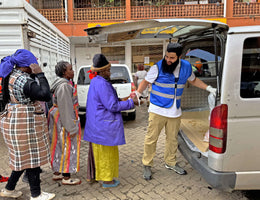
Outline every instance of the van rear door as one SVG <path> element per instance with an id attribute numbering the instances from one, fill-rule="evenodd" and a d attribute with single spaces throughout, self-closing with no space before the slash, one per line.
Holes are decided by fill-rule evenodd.
<path id="1" fill-rule="evenodd" d="M 229 32 L 226 47 L 226 52 L 223 73 L 221 104 L 227 106 L 227 129 L 225 139 L 226 146 L 223 153 L 217 153 L 213 151 L 209 151 L 208 162 L 210 167 L 216 171 L 231 172 L 235 172 L 237 176 L 236 181 L 235 189 L 260 189 L 260 155 L 259 146 L 260 136 L 259 132 L 260 128 L 260 94 L 259 96 L 260 86 L 260 26 L 256 26 L 254 27 L 241 27 L 231 28 Z M 222 143 L 220 138 L 218 144 Z"/>
<path id="2" fill-rule="evenodd" d="M 203 32 L 215 28 L 218 32 L 222 32 L 228 30 L 228 26 L 226 24 L 216 21 L 205 20 L 195 19 L 152 19 L 148 20 L 143 20 L 132 22 L 128 22 L 106 26 L 100 27 L 94 27 L 85 29 L 88 35 L 88 43 L 101 43 L 116 42 L 136 39 L 140 39 L 155 38 L 153 39 L 162 38 L 168 39 L 173 38 L 177 39 L 189 37 L 193 35 L 199 35 Z"/>

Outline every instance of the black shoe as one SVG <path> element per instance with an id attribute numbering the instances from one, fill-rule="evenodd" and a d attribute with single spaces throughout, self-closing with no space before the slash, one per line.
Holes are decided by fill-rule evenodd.
<path id="1" fill-rule="evenodd" d="M 151 170 L 151 166 L 144 166 L 143 177 L 145 180 L 151 180 L 152 176 Z"/>

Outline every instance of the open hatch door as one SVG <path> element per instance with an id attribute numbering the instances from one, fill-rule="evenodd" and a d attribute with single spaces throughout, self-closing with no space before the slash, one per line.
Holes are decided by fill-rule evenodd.
<path id="1" fill-rule="evenodd" d="M 215 27 L 215 31 L 219 32 L 228 31 L 228 25 L 217 21 L 206 20 L 194 19 L 150 19 L 152 20 L 128 21 L 124 23 L 115 24 L 107 26 L 99 27 L 94 27 L 85 29 L 88 35 L 88 43 L 103 43 L 118 42 L 122 41 L 138 39 L 159 38 L 173 38 L 178 39 L 183 38 L 187 38 L 194 35 L 199 35 L 205 32 L 213 32 Z"/>

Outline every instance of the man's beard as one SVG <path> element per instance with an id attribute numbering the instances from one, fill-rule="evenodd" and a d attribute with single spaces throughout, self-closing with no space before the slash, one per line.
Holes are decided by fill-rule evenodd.
<path id="1" fill-rule="evenodd" d="M 170 65 L 168 65 L 165 59 L 165 57 L 162 62 L 162 69 L 164 73 L 168 73 L 173 74 L 174 71 L 179 63 L 179 59 L 178 59 L 173 63 Z"/>

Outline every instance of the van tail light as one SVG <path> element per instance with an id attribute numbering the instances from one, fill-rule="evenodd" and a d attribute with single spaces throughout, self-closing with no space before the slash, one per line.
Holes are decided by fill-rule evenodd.
<path id="1" fill-rule="evenodd" d="M 131 92 L 137 91 L 136 90 L 136 88 L 133 82 L 131 82 Z"/>
<path id="2" fill-rule="evenodd" d="M 214 151 L 212 152 L 218 153 L 220 154 L 225 152 L 226 148 L 227 132 L 227 121 L 228 111 L 228 107 L 226 104 L 222 104 L 218 106 L 217 106 L 212 110 L 210 120 L 209 142 L 209 150 Z"/>

